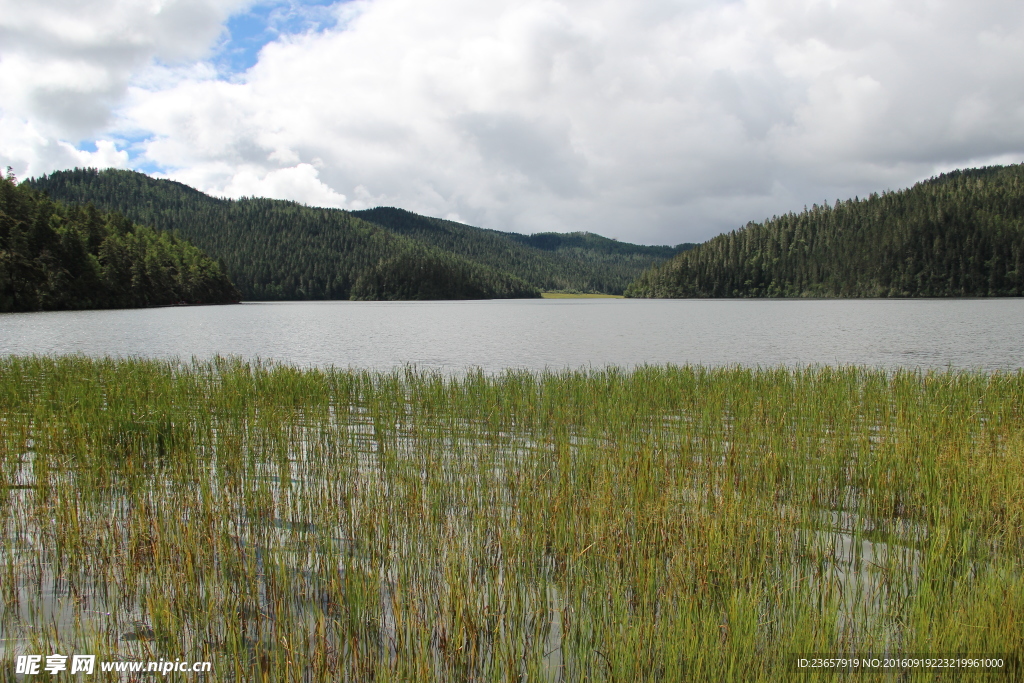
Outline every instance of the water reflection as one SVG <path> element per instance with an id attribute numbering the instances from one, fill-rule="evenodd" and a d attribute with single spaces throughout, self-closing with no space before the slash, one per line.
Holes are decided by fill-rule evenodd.
<path id="1" fill-rule="evenodd" d="M 18 314 L 0 314 L 0 354 L 48 354 L 81 353 L 92 356 L 211 357 L 217 354 L 276 360 L 301 365 L 388 369 L 406 364 L 457 372 L 473 366 L 492 372 L 511 367 L 534 369 L 616 365 L 629 368 L 641 364 L 772 365 L 847 364 L 890 367 L 957 368 L 1000 370 L 1024 367 L 1024 299 L 923 300 L 598 300 L 522 300 L 431 302 L 312 302 L 252 303 L 230 306 Z"/>

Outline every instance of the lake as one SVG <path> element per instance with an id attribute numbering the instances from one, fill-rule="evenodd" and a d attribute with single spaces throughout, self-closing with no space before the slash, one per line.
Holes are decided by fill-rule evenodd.
<path id="1" fill-rule="evenodd" d="M 256 302 L 230 306 L 0 314 L 0 355 L 81 353 L 91 356 L 208 358 L 217 354 L 268 359 L 299 365 L 386 369 L 408 364 L 451 372 L 477 367 L 492 373 L 506 368 L 551 369 L 651 364 L 762 365 L 854 364 L 890 368 L 961 368 L 991 371 L 1024 368 L 1024 299 L 888 300 L 692 300 L 542 299 L 520 300 L 401 302 Z"/>

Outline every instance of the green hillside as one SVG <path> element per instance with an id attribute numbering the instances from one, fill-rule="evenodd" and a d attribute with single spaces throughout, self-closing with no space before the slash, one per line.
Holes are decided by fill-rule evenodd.
<path id="1" fill-rule="evenodd" d="M 218 264 L 192 245 L 168 233 L 133 224 L 122 215 L 103 213 L 90 206 L 70 207 L 51 200 L 24 184 L 16 185 L 13 174 L 0 179 L 0 311 L 25 311 L 139 307 L 185 303 L 236 303 L 241 295 L 225 275 Z"/>
<path id="2" fill-rule="evenodd" d="M 120 211 L 137 222 L 174 230 L 218 259 L 247 300 L 485 298 L 538 296 L 541 289 L 619 294 L 646 269 L 672 256 L 677 249 L 626 244 L 588 233 L 524 235 L 487 230 L 386 207 L 357 212 L 307 207 L 293 202 L 265 199 L 228 200 L 211 197 L 178 182 L 155 179 L 134 171 L 79 169 L 58 172 L 26 182 L 55 198 L 72 203 L 92 203 L 101 208 Z"/>
<path id="3" fill-rule="evenodd" d="M 715 238 L 644 273 L 625 292 L 631 297 L 890 297 L 1024 296 L 1024 165 L 954 171 L 917 184 L 909 189 L 819 206 L 756 223 Z"/>
<path id="4" fill-rule="evenodd" d="M 92 203 L 101 208 L 120 211 L 133 220 L 177 232 L 223 262 L 226 271 L 247 300 L 392 299 L 478 299 L 540 296 L 537 288 L 511 274 L 385 230 L 344 211 L 307 207 L 294 202 L 257 198 L 234 200 L 214 198 L 180 183 L 152 178 L 136 171 L 77 169 L 58 172 L 27 181 L 31 186 L 69 203 Z"/>
<path id="5" fill-rule="evenodd" d="M 384 227 L 391 231 L 466 257 L 483 264 L 509 271 L 543 290 L 566 290 L 621 294 L 627 285 L 646 269 L 693 245 L 681 245 L 676 248 L 665 246 L 647 246 L 624 243 L 590 233 L 542 233 L 527 235 L 482 229 L 451 221 L 423 216 L 397 208 L 382 207 L 352 213 L 363 219 Z"/>

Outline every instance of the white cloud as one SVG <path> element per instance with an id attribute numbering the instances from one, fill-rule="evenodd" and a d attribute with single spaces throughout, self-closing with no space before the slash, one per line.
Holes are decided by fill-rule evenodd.
<path id="1" fill-rule="evenodd" d="M 170 63 L 187 63 L 207 55 L 229 14 L 253 0 L 0 0 L 0 128 L 5 133 L 0 146 L 0 160 L 30 174 L 45 172 L 72 162 L 121 163 L 126 157 L 105 148 L 93 154 L 69 152 L 68 143 L 105 136 L 114 120 L 113 110 L 122 102 L 129 83 L 157 60 Z"/>
<path id="2" fill-rule="evenodd" d="M 126 151 L 117 149 L 115 143 L 110 140 L 97 140 L 95 152 L 80 150 L 65 142 L 58 143 L 59 147 L 76 160 L 73 166 L 86 167 L 111 168 L 126 168 L 130 157 Z"/>
<path id="3" fill-rule="evenodd" d="M 94 131 L 141 133 L 143 158 L 201 189 L 229 196 L 258 193 L 350 209 L 385 203 L 436 216 L 455 215 L 468 223 L 523 232 L 586 229 L 632 241 L 686 242 L 806 204 L 906 185 L 944 169 L 992 160 L 1024 160 L 1024 6 L 1017 0 L 907 2 L 902 0 L 655 0 L 639 3 L 622 0 L 368 0 L 337 5 L 339 28 L 284 37 L 264 47 L 254 68 L 229 82 L 194 64 L 159 70 L 139 66 L 145 59 L 173 52 L 151 23 L 141 22 L 147 48 L 125 62 L 94 60 L 74 78 L 56 69 L 43 82 L 67 95 L 54 104 L 38 93 L 20 110 L 37 135 L 47 137 L 52 120 L 71 128 L 60 102 L 77 102 L 74 82 L 101 114 L 117 101 L 118 119 L 104 128 L 98 114 L 85 117 Z M 175 54 L 197 56 L 214 38 L 232 3 L 192 0 L 203 27 Z M 20 84 L 28 70 L 15 62 L 4 78 Z M 134 86 L 121 98 L 128 72 Z M 59 49 L 39 48 L 57 61 Z"/>
<path id="4" fill-rule="evenodd" d="M 64 141 L 50 139 L 39 133 L 30 123 L 0 116 L 0 138 L 3 142 L 3 153 L 0 157 L 0 167 L 19 165 L 15 169 L 17 176 L 24 178 L 42 174 L 57 169 L 79 167 L 128 168 L 129 156 L 126 151 L 118 149 L 114 140 L 102 139 L 95 141 L 96 151 L 81 150 Z M 18 164 L 22 159 L 28 161 Z"/>
<path id="5" fill-rule="evenodd" d="M 314 206 L 337 208 L 346 208 L 346 197 L 335 192 L 319 180 L 317 169 L 306 162 L 295 166 L 274 170 L 261 175 L 258 169 L 244 168 L 233 173 L 228 183 L 220 193 L 225 196 L 235 198 L 250 196 L 292 200 Z"/>

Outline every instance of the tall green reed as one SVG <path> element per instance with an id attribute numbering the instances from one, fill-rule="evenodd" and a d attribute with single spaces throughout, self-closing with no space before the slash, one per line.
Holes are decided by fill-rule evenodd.
<path id="1" fill-rule="evenodd" d="M 1021 653 L 1024 606 L 1021 559 L 1024 548 L 1024 375 L 851 369 L 652 367 L 449 377 L 408 368 L 387 372 L 313 370 L 228 358 L 207 361 L 93 360 L 81 357 L 0 358 L 0 477 L 7 500 L 0 507 L 0 589 L 5 653 L 85 651 L 112 658 L 213 660 L 218 680 L 552 680 L 557 681 L 776 680 L 790 676 L 789 659 L 799 653 Z"/>

